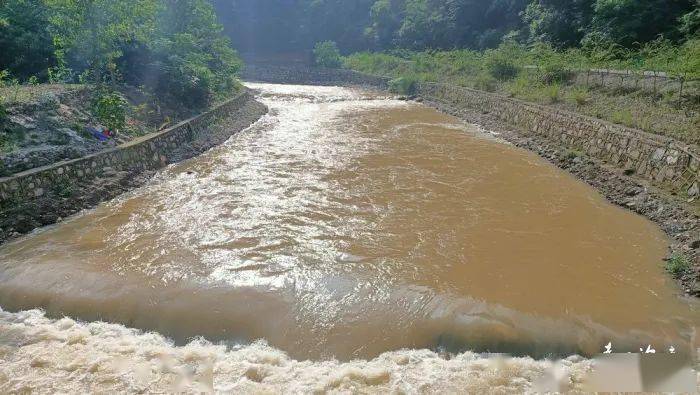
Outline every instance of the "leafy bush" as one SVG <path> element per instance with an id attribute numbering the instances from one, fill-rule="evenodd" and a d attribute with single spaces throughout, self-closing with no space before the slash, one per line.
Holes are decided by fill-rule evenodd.
<path id="1" fill-rule="evenodd" d="M 560 101 L 560 94 L 561 88 L 559 84 L 551 84 L 553 85 L 549 85 L 545 86 L 544 90 L 546 97 L 550 104 L 551 103 L 556 103 Z"/>
<path id="2" fill-rule="evenodd" d="M 134 86 L 144 86 L 169 106 L 179 107 L 183 110 L 198 110 L 209 105 L 211 101 L 229 96 L 239 87 L 236 77 L 243 65 L 224 33 L 211 3 L 207 0 L 92 0 L 84 4 L 74 0 L 44 0 L 50 13 L 48 28 L 52 35 L 56 52 L 56 65 L 48 70 L 48 79 L 53 82 L 73 82 L 76 78 L 82 83 L 113 86 L 124 83 Z"/>
<path id="3" fill-rule="evenodd" d="M 686 35 L 689 39 L 695 38 L 700 40 L 700 7 L 696 7 L 695 10 L 685 15 L 680 19 L 681 25 L 679 30 Z"/>
<path id="4" fill-rule="evenodd" d="M 621 124 L 630 127 L 634 127 L 634 117 L 632 113 L 629 109 L 619 109 L 621 110 L 616 110 L 612 112 L 611 117 L 611 121 L 615 123 Z"/>
<path id="5" fill-rule="evenodd" d="M 565 149 L 563 152 L 565 157 L 569 160 L 572 160 L 585 156 L 581 151 L 573 149 Z"/>
<path id="6" fill-rule="evenodd" d="M 484 64 L 485 68 L 492 77 L 500 81 L 506 81 L 514 79 L 520 72 L 522 63 L 518 63 L 524 56 L 522 48 L 512 43 L 505 43 L 495 50 L 489 50 L 484 53 Z"/>
<path id="7" fill-rule="evenodd" d="M 73 195 L 75 191 L 75 187 L 71 183 L 65 179 L 59 179 L 51 186 L 52 192 L 56 195 L 60 197 L 67 198 Z"/>
<path id="8" fill-rule="evenodd" d="M 676 277 L 680 277 L 690 269 L 691 265 L 689 259 L 684 256 L 680 254 L 673 254 L 666 264 L 666 270 L 674 276 Z"/>
<path id="9" fill-rule="evenodd" d="M 507 85 L 507 89 L 508 93 L 513 97 L 517 97 L 525 95 L 531 88 L 531 82 L 526 76 L 522 75 Z"/>
<path id="10" fill-rule="evenodd" d="M 318 66 L 329 68 L 339 68 L 342 64 L 342 57 L 336 43 L 332 41 L 324 41 L 316 44 L 313 51 L 315 62 Z"/>
<path id="11" fill-rule="evenodd" d="M 0 100 L 0 132 L 3 130 L 4 124 L 8 116 L 7 111 L 5 107 L 4 101 L 1 97 Z"/>
<path id="12" fill-rule="evenodd" d="M 570 59 L 566 59 L 571 57 L 572 53 L 565 53 L 556 51 L 551 45 L 544 43 L 536 43 L 531 50 L 532 61 L 537 65 L 541 82 L 545 84 L 559 83 L 560 84 L 569 80 L 571 74 L 568 69 L 575 62 Z"/>
<path id="13" fill-rule="evenodd" d="M 403 95 L 414 95 L 416 91 L 418 79 L 412 76 L 407 76 L 394 79 L 389 82 L 389 88 L 391 92 Z"/>
<path id="14" fill-rule="evenodd" d="M 16 129 L 14 130 L 8 127 L 0 127 L 0 152 L 6 153 L 11 152 L 17 149 L 19 145 L 26 137 L 24 131 L 21 129 Z"/>
<path id="15" fill-rule="evenodd" d="M 495 92 L 497 88 L 497 82 L 490 74 L 480 73 L 475 79 L 473 85 L 475 89 L 481 90 L 489 92 Z"/>
<path id="16" fill-rule="evenodd" d="M 378 75 L 391 75 L 410 73 L 413 65 L 411 61 L 399 57 L 392 54 L 361 52 L 344 58 L 344 66 L 348 68 L 366 73 Z"/>
<path id="17" fill-rule="evenodd" d="M 117 92 L 111 92 L 105 91 L 99 93 L 95 99 L 93 105 L 93 110 L 100 122 L 110 130 L 115 131 L 122 131 L 125 129 L 127 112 L 128 108 L 128 103 L 124 97 Z"/>
<path id="18" fill-rule="evenodd" d="M 485 66 L 491 76 L 500 81 L 506 81 L 514 79 L 520 73 L 520 68 L 511 60 L 502 56 L 491 56 L 487 58 Z"/>
<path id="19" fill-rule="evenodd" d="M 542 70 L 541 68 L 540 77 L 541 81 L 545 84 L 551 84 L 555 83 L 560 84 L 567 82 L 571 77 L 571 73 L 563 64 L 559 63 L 553 63 L 546 65 Z"/>
<path id="20" fill-rule="evenodd" d="M 572 90 L 571 94 L 571 98 L 576 105 L 582 106 L 588 103 L 590 99 L 590 94 L 587 88 L 581 87 L 577 87 Z"/>

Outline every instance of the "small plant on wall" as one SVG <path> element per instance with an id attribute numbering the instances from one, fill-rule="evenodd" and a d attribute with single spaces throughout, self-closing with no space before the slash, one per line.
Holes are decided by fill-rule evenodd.
<path id="1" fill-rule="evenodd" d="M 679 254 L 675 254 L 667 261 L 666 266 L 667 271 L 671 273 L 675 277 L 680 277 L 684 274 L 690 269 L 691 265 L 689 259 L 683 255 Z"/>
<path id="2" fill-rule="evenodd" d="M 105 91 L 99 92 L 94 100 L 93 106 L 93 110 L 99 121 L 110 130 L 115 131 L 123 131 L 126 125 L 126 118 L 129 105 L 125 98 L 117 92 Z"/>

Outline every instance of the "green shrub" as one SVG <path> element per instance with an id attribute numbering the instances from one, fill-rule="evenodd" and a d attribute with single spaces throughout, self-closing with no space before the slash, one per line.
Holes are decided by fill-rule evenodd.
<path id="1" fill-rule="evenodd" d="M 516 45 L 506 43 L 501 45 L 498 49 L 486 51 L 484 55 L 484 67 L 492 77 L 500 81 L 506 81 L 514 79 L 520 73 L 521 65 L 517 62 L 521 61 L 522 53 L 522 49 Z"/>
<path id="2" fill-rule="evenodd" d="M 679 277 L 688 272 L 691 266 L 689 259 L 684 256 L 680 254 L 673 254 L 670 259 L 666 263 L 666 270 L 674 276 Z"/>
<path id="3" fill-rule="evenodd" d="M 123 131 L 126 124 L 126 118 L 128 107 L 128 103 L 124 97 L 117 92 L 112 92 L 105 91 L 98 93 L 98 94 L 93 103 L 93 110 L 99 121 L 110 130 L 115 131 Z"/>
<path id="4" fill-rule="evenodd" d="M 10 171 L 6 169 L 4 162 L 0 160 L 0 177 L 4 177 L 12 175 Z M 1 203 L 0 204 L 0 210 L 4 209 L 4 204 L 8 207 L 12 207 L 12 204 L 8 204 L 10 199 L 5 199 L 5 201 Z"/>
<path id="5" fill-rule="evenodd" d="M 389 88 L 391 92 L 403 95 L 414 95 L 416 91 L 418 79 L 412 76 L 406 76 L 404 77 L 400 77 L 389 81 Z"/>
<path id="6" fill-rule="evenodd" d="M 10 74 L 9 71 L 5 70 L 0 70 L 0 87 L 2 87 L 6 86 L 10 78 Z"/>
<path id="7" fill-rule="evenodd" d="M 501 56 L 493 56 L 487 58 L 485 66 L 490 75 L 494 78 L 500 81 L 506 81 L 514 79 L 520 73 L 520 68 L 513 61 Z"/>
<path id="8" fill-rule="evenodd" d="M 581 106 L 585 105 L 589 102 L 590 98 L 590 94 L 587 88 L 581 87 L 577 87 L 572 90 L 571 94 L 571 98 L 576 105 Z"/>
<path id="9" fill-rule="evenodd" d="M 487 74 L 481 73 L 474 80 L 473 87 L 476 89 L 485 91 L 490 92 L 495 92 L 497 88 L 497 82 L 494 78 Z"/>
<path id="10" fill-rule="evenodd" d="M 556 103 L 560 101 L 560 85 L 558 84 L 553 84 L 549 85 L 544 86 L 544 93 L 546 100 L 550 103 Z"/>
<path id="11" fill-rule="evenodd" d="M 5 107 L 4 100 L 3 101 L 1 97 L 0 100 L 0 132 L 2 131 L 4 127 L 4 123 L 8 116 L 7 111 Z"/>
<path id="12" fill-rule="evenodd" d="M 573 149 L 565 149 L 564 151 L 564 155 L 567 159 L 572 160 L 584 156 L 583 152 Z"/>
<path id="13" fill-rule="evenodd" d="M 201 63 L 199 59 L 189 59 L 182 57 L 173 57 L 170 58 L 164 57 L 164 62 L 163 73 L 159 75 L 158 82 L 155 89 L 156 94 L 165 101 L 180 104 L 186 108 L 191 109 L 198 109 L 205 108 L 212 100 L 214 95 L 213 92 L 215 87 L 214 74 L 206 65 Z"/>
<path id="14" fill-rule="evenodd" d="M 540 77 L 541 81 L 545 84 L 551 84 L 556 83 L 561 84 L 566 82 L 570 79 L 571 75 L 570 71 L 562 64 L 558 63 L 551 63 L 546 65 L 541 69 L 540 73 Z"/>
<path id="15" fill-rule="evenodd" d="M 624 125 L 630 127 L 634 127 L 634 117 L 630 109 L 622 109 L 613 111 L 610 118 L 612 122 Z"/>
<path id="16" fill-rule="evenodd" d="M 0 130 L 0 153 L 8 153 L 12 152 L 17 149 L 17 143 L 15 137 L 10 133 L 6 131 Z"/>
<path id="17" fill-rule="evenodd" d="M 360 52 L 343 58 L 344 67 L 354 70 L 370 74 L 390 76 L 394 75 L 405 74 L 412 71 L 413 63 L 410 61 L 390 54 L 378 53 Z"/>
<path id="18" fill-rule="evenodd" d="M 520 97 L 526 95 L 531 88 L 531 82 L 526 76 L 522 75 L 507 85 L 507 89 L 510 95 L 514 97 Z"/>
<path id="19" fill-rule="evenodd" d="M 75 192 L 75 188 L 68 181 L 64 180 L 60 180 L 52 187 L 53 191 L 56 195 L 60 197 L 67 198 L 71 196 Z"/>
<path id="20" fill-rule="evenodd" d="M 323 67 L 330 68 L 337 68 L 341 67 L 342 63 L 342 58 L 336 43 L 332 41 L 323 41 L 325 42 L 320 42 L 315 45 L 313 52 L 316 65 Z"/>

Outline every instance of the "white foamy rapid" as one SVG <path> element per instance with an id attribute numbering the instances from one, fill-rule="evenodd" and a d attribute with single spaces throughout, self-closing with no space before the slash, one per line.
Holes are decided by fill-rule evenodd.
<path id="1" fill-rule="evenodd" d="M 249 345 L 228 347 L 198 339 L 184 346 L 176 346 L 161 335 L 143 332 L 120 325 L 98 322 L 84 323 L 65 318 L 58 320 L 47 318 L 42 311 L 34 310 L 12 313 L 0 310 L 0 393 L 23 392 L 41 393 L 130 392 L 165 392 L 299 393 L 320 392 L 343 393 L 466 393 L 520 393 L 534 391 L 535 382 L 547 371 L 556 371 L 562 389 L 580 392 L 582 378 L 591 368 L 591 361 L 574 357 L 557 363 L 526 358 L 488 358 L 469 352 L 446 358 L 428 350 L 404 350 L 385 353 L 370 361 L 361 360 L 344 363 L 333 361 L 299 361 L 291 359 L 283 352 L 260 342 Z"/>

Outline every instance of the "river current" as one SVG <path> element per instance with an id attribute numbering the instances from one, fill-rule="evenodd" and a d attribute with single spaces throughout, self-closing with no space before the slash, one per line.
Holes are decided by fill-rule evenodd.
<path id="1" fill-rule="evenodd" d="M 166 168 L 143 188 L 0 248 L 0 390 L 53 384 L 55 390 L 72 391 L 69 378 L 94 382 L 94 389 L 127 390 L 199 385 L 220 390 L 295 388 L 301 391 L 320 389 L 451 390 L 502 385 L 505 391 L 521 391 L 551 363 L 529 359 L 492 360 L 470 352 L 501 352 L 538 358 L 596 354 L 610 341 L 618 351 L 635 351 L 645 345 L 691 351 L 695 327 L 700 323 L 697 306 L 682 300 L 662 269 L 668 241 L 655 224 L 610 204 L 594 190 L 531 153 L 511 146 L 485 131 L 417 103 L 395 100 L 372 92 L 347 88 L 248 84 L 271 109 L 268 115 L 224 144 L 196 158 Z M 574 376 L 587 369 L 586 359 L 572 358 L 559 367 Z M 63 376 L 48 379 L 41 370 L 65 365 Z"/>

